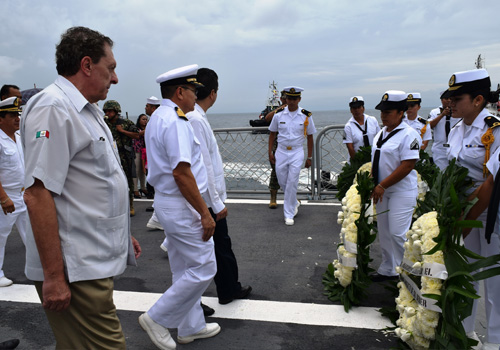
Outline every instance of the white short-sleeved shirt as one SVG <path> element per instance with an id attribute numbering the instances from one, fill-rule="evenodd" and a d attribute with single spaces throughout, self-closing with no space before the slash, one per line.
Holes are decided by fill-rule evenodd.
<path id="1" fill-rule="evenodd" d="M 500 146 L 493 155 L 492 155 L 487 163 L 487 167 L 490 172 L 493 176 L 494 180 L 495 179 L 497 174 L 500 167 Z M 500 207 L 499 210 L 497 214 L 497 218 L 495 223 L 494 232 L 498 234 L 500 234 Z"/>
<path id="2" fill-rule="evenodd" d="M 419 159 L 419 152 L 422 141 L 418 132 L 402 121 L 401 124 L 394 129 L 402 129 L 383 144 L 380 150 L 379 167 L 379 183 L 392 174 L 395 169 L 400 166 L 402 161 L 406 160 Z M 386 192 L 390 193 L 392 192 L 413 190 L 417 189 L 417 173 L 413 169 L 408 175 L 397 183 L 387 188 Z M 374 138 L 372 150 L 372 163 L 373 165 L 374 156 L 377 149 L 376 145 L 380 137 L 385 138 L 389 135 L 385 126 Z"/>
<path id="3" fill-rule="evenodd" d="M 37 178 L 43 183 L 46 189 L 52 192 L 56 208 L 62 253 L 69 282 L 106 278 L 118 275 L 124 271 L 127 264 L 136 264 L 130 234 L 129 204 L 127 180 L 121 167 L 119 157 L 111 134 L 103 119 L 103 113 L 96 105 L 89 103 L 76 87 L 64 77 L 59 76 L 54 83 L 30 99 L 23 112 L 21 120 L 21 138 L 25 155 L 25 187 L 29 188 Z M 31 279 L 41 281 L 44 277 L 31 226 L 28 224 L 27 241 L 26 276 Z"/>
<path id="4" fill-rule="evenodd" d="M 414 120 L 410 120 L 405 116 L 403 120 L 405 122 L 409 125 L 419 133 L 419 135 L 423 135 L 421 130 L 427 125 L 426 121 L 421 116 L 417 115 L 417 116 Z M 430 126 L 427 126 L 424 135 L 420 138 L 424 141 L 428 141 L 432 139 L 432 134 Z"/>
<path id="5" fill-rule="evenodd" d="M 196 137 L 200 143 L 203 160 L 207 173 L 208 196 L 206 196 L 207 202 L 207 206 L 211 208 L 217 214 L 225 208 L 224 202 L 227 198 L 223 164 L 216 139 L 208 120 L 205 111 L 196 103 L 194 111 L 185 114 L 190 122 Z"/>
<path id="6" fill-rule="evenodd" d="M 355 151 L 356 152 L 362 147 L 364 146 L 363 132 L 359 129 L 366 130 L 369 140 L 370 145 L 373 145 L 373 139 L 376 134 L 381 130 L 379 124 L 379 123 L 375 117 L 364 114 L 364 124 L 360 125 L 352 116 L 344 127 L 344 138 L 343 143 L 345 144 L 352 143 Z"/>
<path id="7" fill-rule="evenodd" d="M 283 147 L 287 147 L 290 146 L 294 148 L 302 146 L 305 138 L 304 135 L 304 125 L 306 118 L 309 119 L 309 123 L 306 129 L 306 134 L 311 135 L 316 133 L 316 129 L 312 117 L 307 117 L 302 111 L 300 105 L 296 111 L 290 112 L 286 106 L 282 111 L 276 113 L 273 118 L 269 127 L 270 132 L 278 132 L 278 144 Z"/>
<path id="8" fill-rule="evenodd" d="M 173 170 L 182 162 L 190 164 L 191 171 L 197 183 L 199 191 L 203 194 L 207 189 L 207 175 L 203 161 L 200 147 L 200 143 L 194 134 L 193 128 L 186 117 L 183 118 L 178 115 L 175 108 L 180 109 L 175 103 L 168 99 L 163 99 L 160 107 L 156 109 L 148 123 L 145 134 L 146 149 L 148 162 L 148 174 L 147 179 L 150 184 L 154 186 L 154 190 L 166 195 L 182 196 L 173 176 Z"/>
<path id="9" fill-rule="evenodd" d="M 443 158 L 447 163 L 447 155 L 449 146 L 448 142 L 448 138 L 446 134 L 446 117 L 445 115 L 432 130 L 433 134 L 432 154 L 436 163 Z M 439 107 L 434 109 L 430 113 L 428 119 L 430 121 L 436 119 L 441 112 L 443 107 Z M 451 117 L 448 122 L 450 127 L 450 133 L 453 128 L 460 120 L 459 118 L 455 118 Z"/>
<path id="10" fill-rule="evenodd" d="M 451 131 L 448 138 L 448 142 L 450 146 L 448 149 L 448 160 L 452 160 L 453 158 L 457 158 L 457 163 L 462 166 L 468 169 L 470 178 L 475 182 L 471 192 L 485 181 L 483 174 L 483 165 L 485 158 L 485 148 L 481 141 L 482 137 L 489 127 L 484 120 L 490 114 L 487 109 L 483 109 L 470 126 L 466 125 L 463 121 L 459 122 Z M 490 147 L 490 156 L 500 147 L 500 128 L 498 127 L 492 130 L 495 138 L 493 143 Z"/>
<path id="11" fill-rule="evenodd" d="M 24 187 L 24 155 L 19 132 L 14 133 L 16 141 L 12 140 L 4 131 L 0 129 L 0 181 L 4 190 L 9 191 L 21 192 Z"/>

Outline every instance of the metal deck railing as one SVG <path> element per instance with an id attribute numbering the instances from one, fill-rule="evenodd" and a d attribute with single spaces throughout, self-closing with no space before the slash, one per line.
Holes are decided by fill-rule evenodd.
<path id="1" fill-rule="evenodd" d="M 260 194 L 269 194 L 268 186 L 271 172 L 268 156 L 268 135 L 266 127 L 258 128 L 247 127 L 241 128 L 214 129 L 214 132 L 224 164 L 227 193 L 239 195 Z M 324 199 L 334 196 L 337 191 L 333 186 L 336 182 L 336 176 L 340 171 L 344 162 L 348 159 L 348 152 L 342 142 L 344 125 L 332 125 L 322 129 L 315 137 L 313 164 L 310 169 L 302 169 L 299 181 L 298 193 L 313 199 Z"/>

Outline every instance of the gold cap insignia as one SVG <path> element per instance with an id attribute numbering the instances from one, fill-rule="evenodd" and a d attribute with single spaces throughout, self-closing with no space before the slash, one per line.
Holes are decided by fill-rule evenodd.
<path id="1" fill-rule="evenodd" d="M 296 92 L 295 88 L 291 88 L 290 91 L 291 93 L 295 93 Z"/>
<path id="2" fill-rule="evenodd" d="M 409 94 L 407 98 L 409 99 L 413 99 L 413 95 L 411 94 Z"/>
<path id="3" fill-rule="evenodd" d="M 452 75 L 449 81 L 449 85 L 450 87 L 454 85 L 456 80 L 456 79 L 455 75 Z"/>
<path id="4" fill-rule="evenodd" d="M 352 102 L 358 102 L 358 101 L 357 97 L 354 97 Z"/>
<path id="5" fill-rule="evenodd" d="M 387 93 L 383 95 L 382 100 L 383 101 L 387 101 L 389 97 L 389 96 Z"/>

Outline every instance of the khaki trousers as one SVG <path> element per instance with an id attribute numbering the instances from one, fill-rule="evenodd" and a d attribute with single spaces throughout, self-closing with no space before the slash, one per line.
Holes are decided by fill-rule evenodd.
<path id="1" fill-rule="evenodd" d="M 56 340 L 56 349 L 126 349 L 126 345 L 120 322 L 116 313 L 116 308 L 113 302 L 113 278 L 106 278 L 97 280 L 82 281 L 70 283 L 71 299 L 70 306 L 64 312 L 55 312 L 44 309 Z M 43 300 L 42 287 L 42 282 L 35 282 L 35 286 L 41 300 Z"/>

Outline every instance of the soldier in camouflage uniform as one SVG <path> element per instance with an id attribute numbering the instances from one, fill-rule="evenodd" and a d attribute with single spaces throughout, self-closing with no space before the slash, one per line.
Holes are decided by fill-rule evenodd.
<path id="1" fill-rule="evenodd" d="M 134 178 L 133 169 L 134 159 L 135 155 L 132 146 L 132 139 L 137 139 L 140 137 L 140 133 L 135 124 L 131 120 L 120 118 L 121 108 L 118 102 L 114 100 L 109 100 L 104 103 L 103 109 L 106 123 L 111 131 L 119 153 L 122 167 L 127 177 L 129 189 L 130 207 L 130 215 L 132 216 L 136 214 L 133 206 L 133 176 Z"/>

